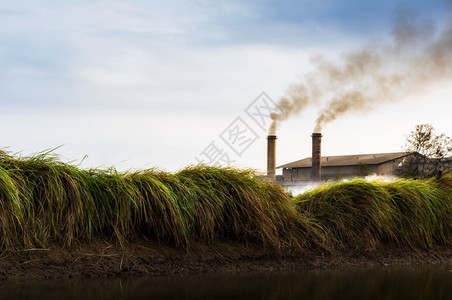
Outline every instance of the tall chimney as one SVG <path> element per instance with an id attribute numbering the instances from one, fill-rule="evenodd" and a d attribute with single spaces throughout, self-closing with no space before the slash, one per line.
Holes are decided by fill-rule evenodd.
<path id="1" fill-rule="evenodd" d="M 276 141 L 277 137 L 274 135 L 269 135 L 267 138 L 268 142 L 267 143 L 268 148 L 267 149 L 267 176 L 269 180 L 275 181 L 276 179 Z"/>
<path id="2" fill-rule="evenodd" d="M 313 182 L 317 182 L 321 181 L 321 144 L 322 134 L 320 133 L 312 133 L 312 162 L 311 179 Z"/>

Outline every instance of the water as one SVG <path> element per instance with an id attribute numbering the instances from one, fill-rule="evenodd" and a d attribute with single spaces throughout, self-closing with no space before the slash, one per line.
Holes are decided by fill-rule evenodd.
<path id="1" fill-rule="evenodd" d="M 424 266 L 422 267 L 396 268 L 392 267 L 367 269 L 352 269 L 278 272 L 265 272 L 234 274 L 212 274 L 188 276 L 147 278 L 82 279 L 60 280 L 48 280 L 17 282 L 0 282 L 0 299 L 61 299 L 65 300 L 76 299 L 230 299 L 452 299 L 452 266 Z"/>

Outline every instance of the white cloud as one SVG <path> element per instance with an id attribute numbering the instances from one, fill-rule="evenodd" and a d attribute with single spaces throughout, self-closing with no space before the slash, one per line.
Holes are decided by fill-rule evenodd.
<path id="1" fill-rule="evenodd" d="M 217 101 L 221 106 L 221 101 L 229 99 L 231 105 L 241 105 L 243 98 L 252 100 L 259 91 L 264 90 L 281 92 L 300 70 L 306 66 L 309 55 L 304 51 L 288 48 L 261 45 L 218 47 L 201 47 L 161 45 L 146 42 L 132 44 L 125 40 L 105 38 L 98 40 L 84 38 L 79 44 L 79 60 L 73 64 L 72 76 L 79 85 L 78 91 L 82 94 L 79 98 L 94 104 L 127 105 L 146 105 L 150 107 L 160 102 L 183 103 L 192 102 L 195 107 L 208 106 Z"/>
<path id="2" fill-rule="evenodd" d="M 10 15 L 0 20 L 0 61 L 2 65 L 0 72 L 0 118 L 3 125 L 0 135 L 1 147 L 9 145 L 13 151 L 23 150 L 28 153 L 64 144 L 57 152 L 70 159 L 79 159 L 88 154 L 83 166 L 115 165 L 120 168 L 156 166 L 173 170 L 194 162 L 194 157 L 229 125 L 263 89 L 277 101 L 288 85 L 312 67 L 308 62 L 311 54 L 321 51 L 332 56 L 360 41 L 314 20 L 302 24 L 278 22 L 252 23 L 263 16 L 248 3 L 199 1 L 92 1 L 60 2 L 48 1 L 4 3 L 4 10 L 23 6 L 24 13 Z M 418 123 L 430 120 L 439 131 L 452 136 L 450 117 L 452 95 L 439 85 L 431 94 L 420 95 L 417 103 L 387 106 L 366 115 L 345 117 L 325 129 L 324 151 L 328 154 L 399 151 L 399 140 Z M 310 136 L 317 111 L 312 109 L 282 124 L 278 144 L 278 164 L 310 156 Z M 261 137 L 238 161 L 238 165 L 265 169 L 265 135 Z M 297 45 L 293 40 L 311 45 L 315 40 L 317 48 Z"/>

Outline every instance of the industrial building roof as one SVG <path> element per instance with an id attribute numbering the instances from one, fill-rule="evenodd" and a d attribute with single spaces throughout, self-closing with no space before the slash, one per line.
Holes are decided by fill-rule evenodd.
<path id="1" fill-rule="evenodd" d="M 388 153 L 366 154 L 345 155 L 339 156 L 321 156 L 321 163 L 322 167 L 337 166 L 345 166 L 356 165 L 360 163 L 371 165 L 381 164 L 385 162 L 400 158 L 410 154 L 406 152 L 396 152 L 394 153 Z M 303 168 L 312 166 L 312 158 L 308 157 L 303 159 L 279 166 L 276 168 Z"/>

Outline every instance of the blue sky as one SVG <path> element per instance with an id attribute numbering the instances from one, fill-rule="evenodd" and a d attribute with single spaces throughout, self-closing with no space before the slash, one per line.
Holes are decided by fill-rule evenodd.
<path id="1" fill-rule="evenodd" d="M 157 166 L 171 171 L 195 162 L 194 158 L 232 122 L 262 90 L 277 101 L 289 85 L 311 67 L 309 58 L 319 53 L 335 58 L 374 39 L 390 39 L 391 27 L 395 12 L 401 9 L 421 18 L 432 19 L 440 29 L 450 17 L 445 8 L 452 1 L 313 1 L 91 1 L 0 1 L 0 117 L 3 121 L 3 129 L 0 134 L 0 148 L 27 154 L 65 144 L 58 151 L 66 160 L 79 159 L 88 155 L 82 166 L 116 166 L 121 169 Z M 339 136 L 334 130 L 345 130 L 358 124 L 389 120 L 374 134 L 379 143 L 362 140 L 365 131 L 375 131 L 375 126 L 358 126 L 355 133 L 359 144 L 344 145 L 333 138 L 325 146 L 330 155 L 354 152 L 383 152 L 399 151 L 405 134 L 420 122 L 429 121 L 442 132 L 452 136 L 452 128 L 446 117 L 450 110 L 450 93 L 439 88 L 432 91 L 442 109 L 432 110 L 431 98 L 406 100 L 417 103 L 403 122 L 396 117 L 404 114 L 406 105 L 378 108 L 374 113 L 357 120 L 353 116 L 337 123 L 326 135 Z M 280 141 L 282 149 L 278 164 L 309 156 L 309 147 L 303 145 L 309 138 L 314 110 L 288 122 L 282 130 Z M 261 169 L 265 167 L 265 133 L 258 133 L 262 137 L 241 157 L 237 157 L 237 165 Z M 308 137 L 293 142 L 295 134 Z"/>

